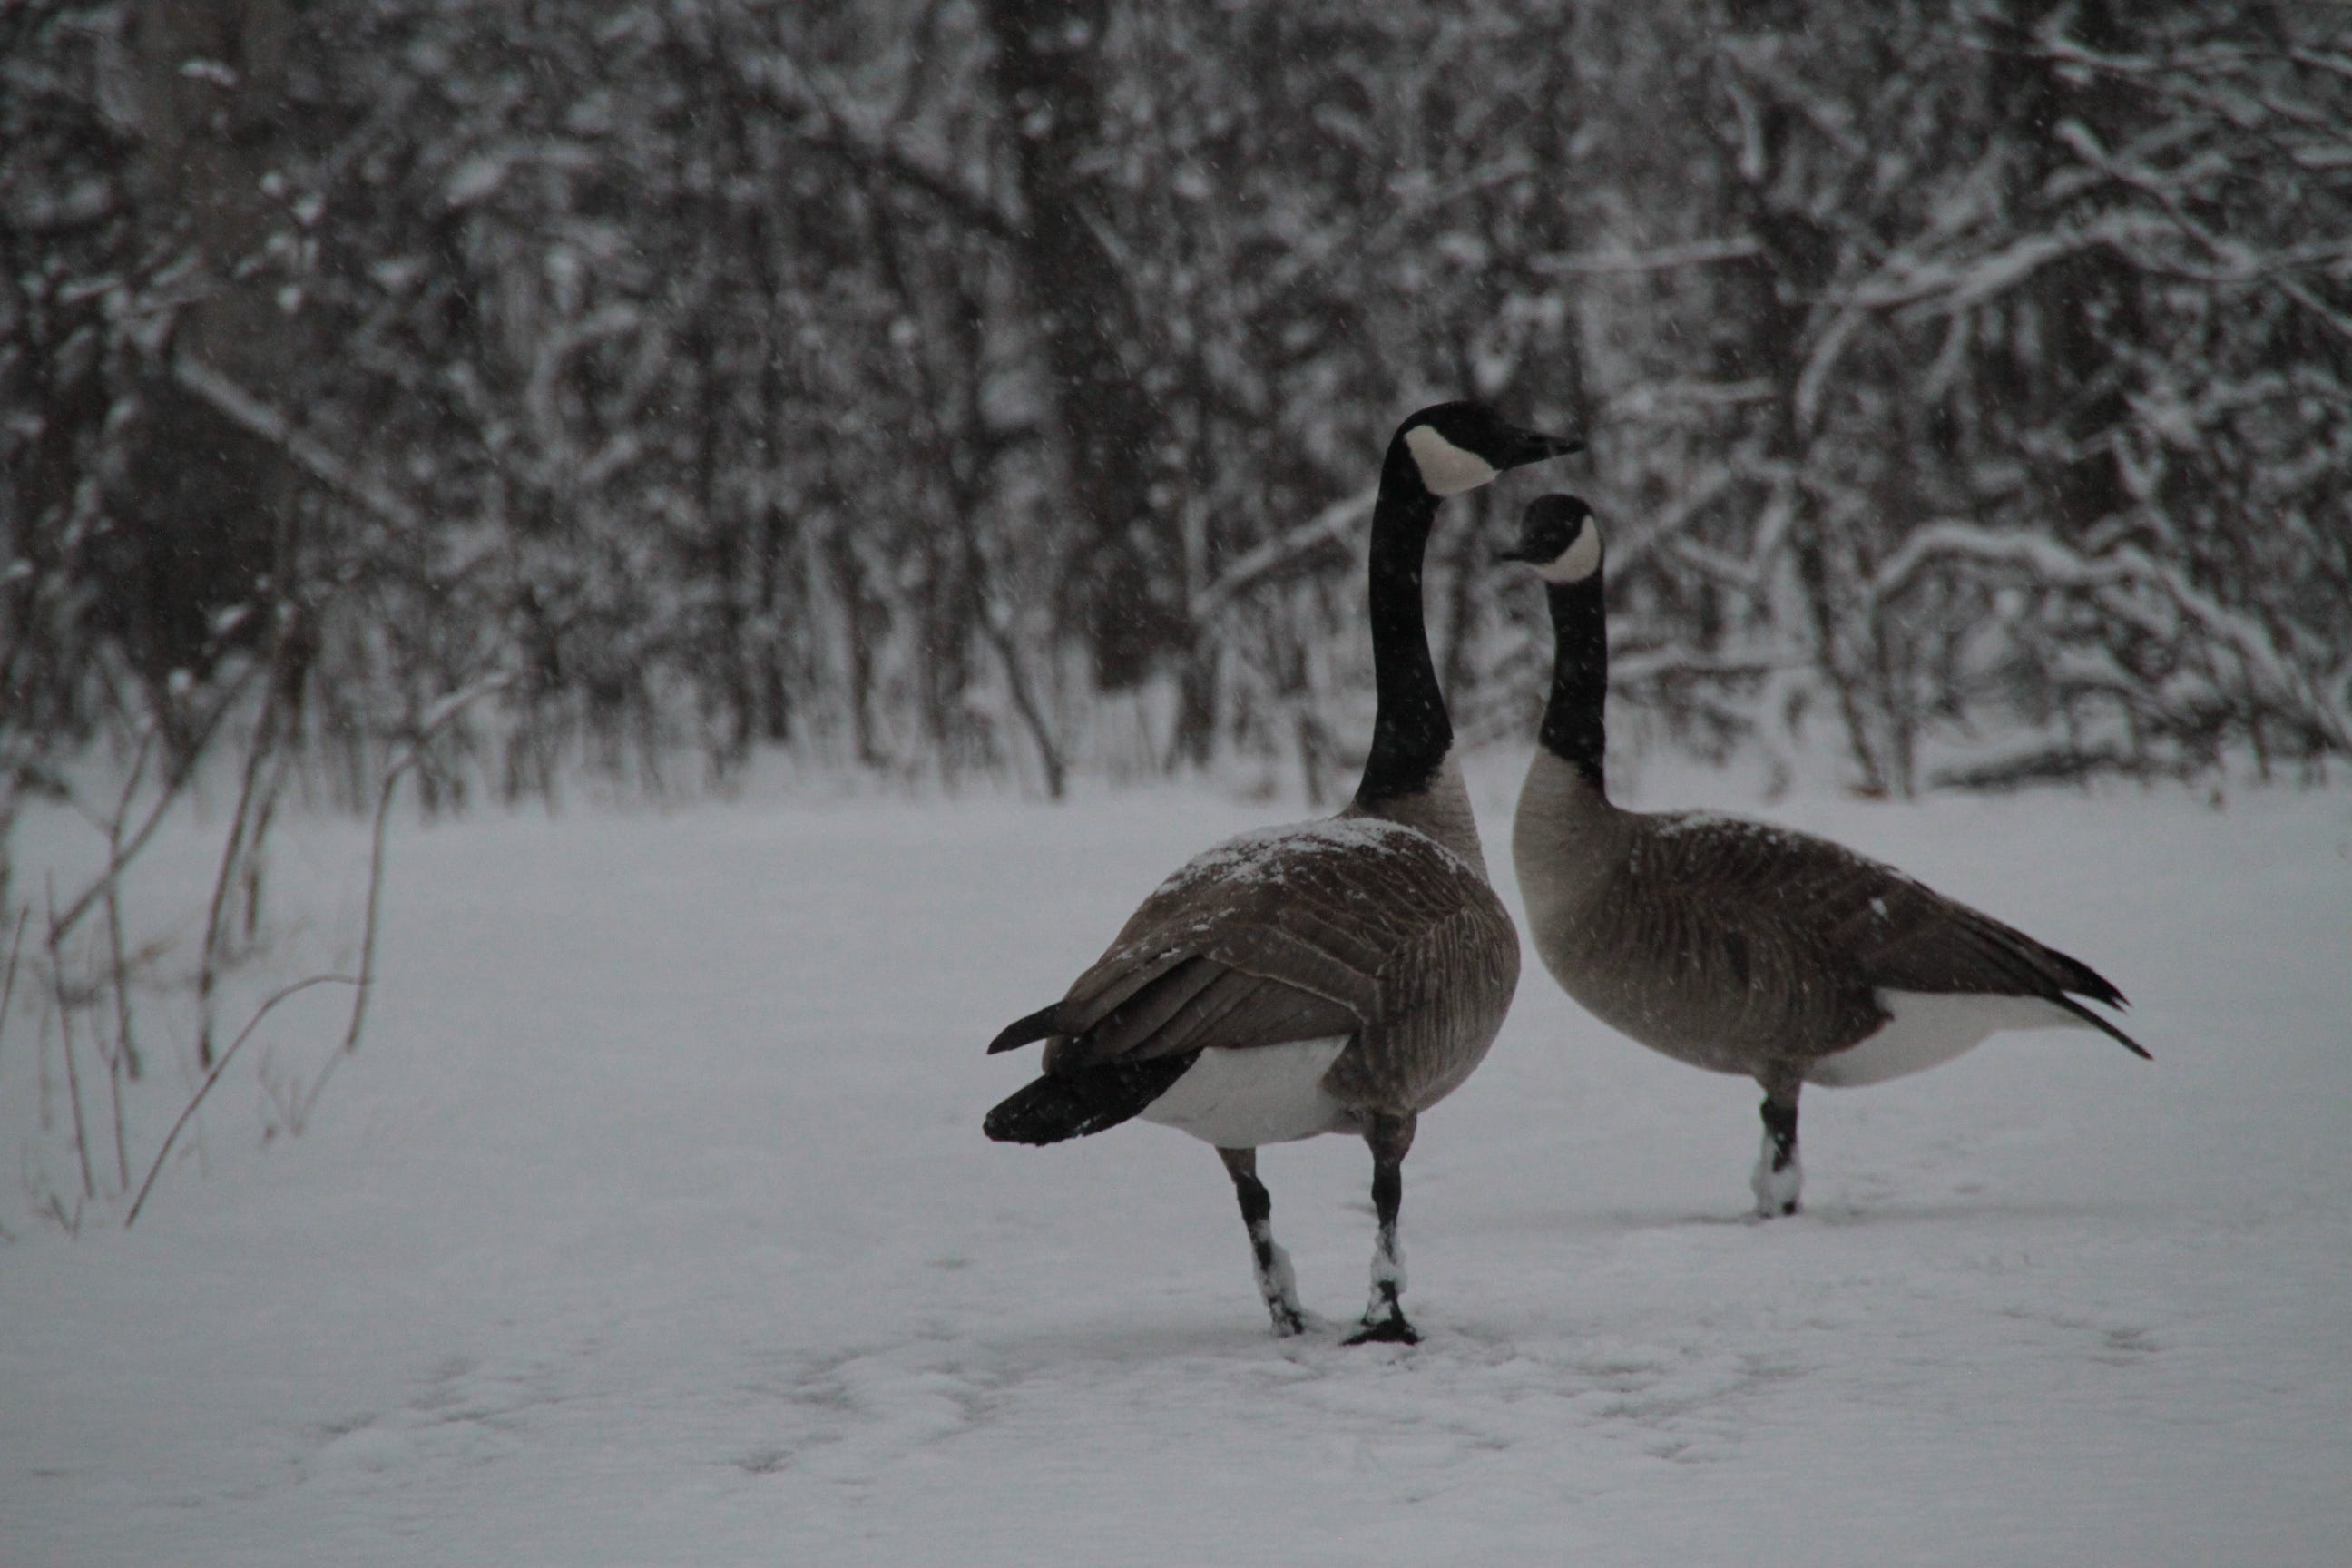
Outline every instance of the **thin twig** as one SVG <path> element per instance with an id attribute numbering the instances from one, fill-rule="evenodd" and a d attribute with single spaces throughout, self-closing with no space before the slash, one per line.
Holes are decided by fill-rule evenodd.
<path id="1" fill-rule="evenodd" d="M 509 685 L 514 678 L 510 672 L 497 674 L 445 697 L 427 709 L 404 752 L 387 767 L 382 778 L 372 833 L 370 868 L 357 991 L 341 1048 L 324 1064 L 299 1102 L 291 1128 L 299 1134 L 330 1077 L 341 1061 L 355 1051 L 362 1033 L 373 984 L 382 890 L 387 850 L 389 816 L 400 779 L 420 761 L 426 742 L 475 701 Z"/>
<path id="2" fill-rule="evenodd" d="M 1256 583 L 1308 553 L 1349 539 L 1360 527 L 1377 492 L 1368 489 L 1328 504 L 1306 521 L 1280 536 L 1259 543 L 1237 558 L 1194 598 L 1189 611 L 1194 622 L 1206 623 L 1223 612 L 1230 603 L 1250 590 Z"/>
<path id="3" fill-rule="evenodd" d="M 236 1053 L 272 1010 L 282 1002 L 309 988 L 324 984 L 360 984 L 358 977 L 338 974 L 312 975 L 285 986 L 263 1002 L 231 1044 L 226 1048 L 167 1133 L 123 1222 L 126 1230 L 134 1223 L 145 1203 L 180 1132 L 225 1072 Z"/>
<path id="4" fill-rule="evenodd" d="M 75 1142 L 85 1198 L 95 1195 L 95 1184 L 90 1163 L 71 1022 L 72 1009 L 64 984 L 62 960 L 58 945 L 61 932 L 56 914 L 53 873 L 47 883 L 49 921 L 47 945 L 53 994 L 58 1012 Z"/>
<path id="5" fill-rule="evenodd" d="M 414 532 L 425 527 L 420 514 L 395 492 L 344 461 L 321 442 L 299 433 L 293 419 L 219 372 L 185 353 L 173 358 L 169 370 L 177 384 L 250 434 L 278 448 L 314 478 L 400 529 Z"/>
<path id="6" fill-rule="evenodd" d="M 116 882 L 130 861 L 139 854 L 158 827 L 165 814 L 196 772 L 192 761 L 166 771 L 163 792 L 119 858 L 113 861 L 103 877 L 78 896 L 57 923 L 59 936 L 70 931 Z M 201 754 L 210 736 L 259 666 L 255 664 L 237 676 L 199 726 L 186 754 L 192 759 Z"/>
<path id="7" fill-rule="evenodd" d="M 6 1037 L 6 1025 L 11 1008 L 24 933 L 29 920 L 30 909 L 28 904 L 20 910 L 11 942 L 5 978 L 0 978 L 0 1043 L 5 1043 Z M 0 1231 L 0 1237 L 5 1237 L 5 1231 Z"/>
<path id="8" fill-rule="evenodd" d="M 1752 237 L 1735 237 L 1660 247 L 1646 251 L 1619 250 L 1590 252 L 1579 255 L 1536 258 L 1531 264 L 1536 271 L 1559 276 L 1594 276 L 1653 272 L 1745 259 L 1759 255 L 1761 247 Z"/>
<path id="9" fill-rule="evenodd" d="M 119 1040 L 115 1051 L 102 1054 L 108 1068 L 112 1125 L 118 1168 L 118 1193 L 129 1188 L 125 1117 L 122 1086 L 124 1072 L 123 1042 Z"/>
<path id="10" fill-rule="evenodd" d="M 400 778 L 415 764 L 421 752 L 421 746 L 412 745 L 405 756 L 385 773 L 372 829 L 369 884 L 364 913 L 359 987 L 342 1045 L 343 1054 L 355 1050 L 363 1025 L 366 1007 L 372 994 L 375 948 L 380 919 L 381 890 L 387 851 L 389 815 Z"/>
<path id="11" fill-rule="evenodd" d="M 23 938 L 31 910 L 26 906 L 20 912 L 11 943 L 5 980 L 0 980 L 0 1039 L 5 1039 L 6 1023 L 12 1002 Z"/>
<path id="12" fill-rule="evenodd" d="M 143 1076 L 135 1041 L 133 1016 L 130 997 L 130 966 L 124 935 L 120 878 L 110 876 L 105 899 L 109 946 L 116 1007 L 117 1038 L 115 1049 L 107 1058 L 118 1169 L 118 1192 L 128 1190 L 127 1145 L 122 1086 L 125 1074 L 135 1080 Z M 121 828 L 142 783 L 160 727 L 151 722 L 142 737 L 134 763 L 117 806 L 106 824 L 110 870 L 121 860 Z"/>
<path id="13" fill-rule="evenodd" d="M 219 979 L 221 934 L 229 897 L 247 840 L 247 829 L 263 763 L 274 743 L 279 685 L 273 679 L 264 700 L 247 761 L 207 913 L 201 949 L 198 980 L 198 1031 L 196 1046 L 198 1066 L 208 1068 L 212 1062 L 214 1000 Z"/>
<path id="14" fill-rule="evenodd" d="M 113 973 L 119 1042 L 118 1052 L 131 1079 L 142 1077 L 141 1061 L 135 1044 L 132 1014 L 129 995 L 128 967 L 121 907 L 120 880 L 110 874 L 105 899 L 110 948 Z M 139 754 L 122 798 L 107 825 L 110 870 L 121 862 L 121 828 L 145 766 L 154 734 L 152 727 L 142 740 Z"/>

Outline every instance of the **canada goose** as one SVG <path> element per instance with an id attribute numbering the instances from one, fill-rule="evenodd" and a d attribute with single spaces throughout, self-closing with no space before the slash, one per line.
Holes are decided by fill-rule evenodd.
<path id="1" fill-rule="evenodd" d="M 1716 1071 L 1752 1076 L 1763 1089 L 1764 1142 L 1751 1181 L 1759 1216 L 1793 1214 L 1799 1206 L 1798 1099 L 1805 1082 L 1841 1088 L 1881 1081 L 1937 1066 L 2004 1029 L 2095 1027 L 2145 1059 L 2149 1053 L 2076 996 L 2121 1008 L 2121 993 L 2089 967 L 1842 845 L 1790 830 L 1706 814 L 1627 812 L 1608 801 L 1603 773 L 1607 655 L 1601 530 L 1583 500 L 1549 494 L 1527 508 L 1518 542 L 1501 558 L 1530 564 L 1546 584 L 1556 642 L 1553 680 L 1538 750 L 1517 807 L 1512 848 L 1535 945 L 1547 968 L 1572 998 L 1609 1026 L 1671 1058 Z"/>
<path id="2" fill-rule="evenodd" d="M 1102 956 L 1055 1003 L 1008 1026 L 987 1048 L 992 1054 L 1045 1039 L 1042 1076 L 988 1112 L 983 1130 L 992 1140 L 1042 1144 L 1100 1131 L 1140 1114 L 1215 1145 L 1234 1184 L 1252 1247 L 1256 1281 L 1278 1334 L 1306 1327 L 1287 1254 L 1272 1240 L 1269 1194 L 1255 1171 L 1257 1146 L 1335 1131 L 1362 1135 L 1372 1152 L 1377 1236 L 1370 1302 L 1351 1342 L 1418 1340 L 1402 1310 L 1401 1170 L 1421 1112 L 1461 1084 L 1485 1055 L 1506 1015 L 1520 966 L 1516 928 L 1490 886 L 1423 626 L 1421 577 L 1425 546 L 1440 499 L 1490 482 L 1500 471 L 1580 449 L 1580 444 L 1520 429 L 1478 404 L 1453 401 L 1419 411 L 1401 425 L 1386 451 L 1373 516 L 1369 597 L 1378 706 L 1371 745 L 1356 796 L 1335 818 L 1245 834 L 1194 858 L 1149 896 Z"/>

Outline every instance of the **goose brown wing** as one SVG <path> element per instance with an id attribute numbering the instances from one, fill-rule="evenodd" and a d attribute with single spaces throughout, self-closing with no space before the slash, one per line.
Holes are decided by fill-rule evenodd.
<path id="1" fill-rule="evenodd" d="M 1664 858 L 1657 873 L 1729 909 L 1744 910 L 1772 939 L 1800 945 L 1818 967 L 1846 973 L 1869 989 L 2036 995 L 2061 1001 L 2070 991 L 2110 1003 L 2122 1001 L 2115 988 L 2088 967 L 1891 868 L 1828 840 L 1759 824 L 1696 815 L 1675 819 L 1674 828 L 1652 842 Z"/>
<path id="2" fill-rule="evenodd" d="M 1204 1048 L 1246 1048 L 1360 1032 L 1385 1018 L 1383 972 L 1488 889 L 1465 863 L 1416 830 L 1358 817 L 1320 822 L 1242 837 L 1194 858 L 1148 897 L 1101 958 L 1078 977 L 1056 1008 L 1045 1065 L 1047 1073 L 1066 1073 L 1115 1059 L 1142 1060 Z"/>

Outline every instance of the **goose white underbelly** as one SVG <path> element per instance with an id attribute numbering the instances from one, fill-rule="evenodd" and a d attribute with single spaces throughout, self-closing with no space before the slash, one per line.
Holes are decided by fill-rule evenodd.
<path id="1" fill-rule="evenodd" d="M 1204 1049 L 1192 1067 L 1140 1112 L 1142 1119 L 1181 1130 L 1221 1148 L 1250 1148 L 1344 1130 L 1351 1124 L 1345 1110 L 1321 1087 L 1324 1074 L 1352 1037 L 1343 1036 L 1266 1047 Z"/>
<path id="2" fill-rule="evenodd" d="M 1880 1004 L 1892 1016 L 1878 1031 L 1848 1048 L 1814 1061 L 1806 1071 L 1806 1081 L 1827 1087 L 1849 1087 L 1871 1084 L 1922 1071 L 1958 1057 L 1996 1033 L 2011 1030 L 2086 1026 L 2075 1016 L 2042 998 L 1965 994 L 1944 994 L 1884 990 L 1877 994 Z"/>

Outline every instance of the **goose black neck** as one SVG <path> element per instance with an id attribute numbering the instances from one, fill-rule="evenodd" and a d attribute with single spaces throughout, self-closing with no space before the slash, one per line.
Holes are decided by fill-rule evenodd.
<path id="1" fill-rule="evenodd" d="M 1425 790 L 1434 780 L 1452 748 L 1453 731 L 1428 646 L 1423 612 L 1422 576 L 1425 549 L 1438 504 L 1421 481 L 1407 447 L 1402 440 L 1391 443 L 1383 469 L 1371 531 L 1369 604 L 1378 702 L 1373 740 L 1355 799 L 1364 807 Z"/>
<path id="2" fill-rule="evenodd" d="M 1549 752 L 1575 767 L 1594 789 L 1605 793 L 1605 740 L 1604 710 L 1608 683 L 1606 625 L 1601 574 L 1598 572 L 1577 583 L 1548 585 L 1548 596 L 1555 634 L 1555 658 L 1551 690 L 1539 734 L 1540 742 Z"/>

